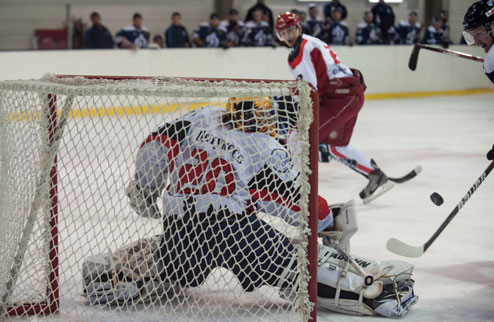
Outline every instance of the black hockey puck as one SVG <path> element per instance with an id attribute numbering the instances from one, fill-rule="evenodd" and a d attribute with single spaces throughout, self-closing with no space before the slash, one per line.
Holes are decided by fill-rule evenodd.
<path id="1" fill-rule="evenodd" d="M 442 205 L 444 201 L 440 194 L 439 194 L 436 192 L 432 193 L 430 196 L 431 201 L 432 201 L 435 205 L 440 206 Z"/>

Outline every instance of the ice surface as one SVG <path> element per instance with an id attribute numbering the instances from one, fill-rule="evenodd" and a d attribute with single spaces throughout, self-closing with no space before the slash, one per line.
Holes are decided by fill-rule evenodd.
<path id="1" fill-rule="evenodd" d="M 487 95 L 434 97 L 411 99 L 383 100 L 367 101 L 360 113 L 351 142 L 377 162 L 381 169 L 391 176 L 401 176 L 419 164 L 424 169 L 419 176 L 407 183 L 395 185 L 393 189 L 367 205 L 358 204 L 357 210 L 360 229 L 352 239 L 352 253 L 378 260 L 398 259 L 407 260 L 415 265 L 414 277 L 416 293 L 421 298 L 404 319 L 406 321 L 494 321 L 494 177 L 494 173 L 488 177 L 446 229 L 421 258 L 409 259 L 390 253 L 385 246 L 387 238 L 395 237 L 418 247 L 427 241 L 489 164 L 485 155 L 494 143 L 494 94 Z M 319 192 L 333 202 L 345 201 L 353 197 L 358 201 L 358 193 L 366 184 L 366 179 L 339 163 L 332 162 L 328 164 L 320 164 Z M 346 316 L 330 312 L 320 307 L 317 321 L 368 321 L 374 318 Z M 429 195 L 436 190 L 444 199 L 444 204 L 439 207 L 430 202 Z"/>
<path id="2" fill-rule="evenodd" d="M 353 144 L 375 160 L 388 175 L 395 177 L 403 175 L 418 165 L 422 165 L 422 173 L 410 182 L 395 185 L 393 189 L 366 206 L 361 203 L 357 195 L 366 184 L 366 179 L 338 162 L 320 164 L 319 192 L 331 203 L 344 202 L 352 198 L 358 201 L 357 208 L 360 229 L 352 240 L 352 253 L 379 261 L 395 259 L 407 260 L 415 265 L 416 294 L 421 298 L 404 319 L 406 321 L 481 321 L 494 320 L 494 209 L 494 174 L 487 178 L 460 212 L 436 241 L 422 257 L 414 259 L 403 258 L 387 251 L 385 245 L 388 238 L 395 237 L 414 245 L 422 245 L 435 231 L 489 163 L 484 156 L 494 142 L 494 93 L 485 95 L 434 97 L 411 99 L 375 100 L 366 102 L 359 116 L 352 140 Z M 369 321 L 377 318 L 342 315 L 319 308 L 318 321 Z M 77 321 L 91 314 L 92 308 L 87 307 L 81 317 L 66 310 L 49 318 L 66 321 Z M 444 197 L 444 204 L 437 208 L 428 197 L 435 190 Z M 62 294 L 62 309 L 82 304 L 73 300 L 64 300 Z M 75 285 L 65 285 L 61 288 L 72 288 L 75 293 L 80 292 L 80 281 Z M 91 320 L 106 320 L 108 313 L 97 313 Z M 123 160 L 107 160 L 109 165 L 117 164 Z M 151 314 L 150 320 L 159 320 L 158 316 Z M 90 240 L 97 244 L 97 235 Z M 131 311 L 128 319 L 136 318 Z M 128 178 L 129 174 L 123 172 L 122 177 Z M 68 238 L 81 238 L 75 235 Z"/>

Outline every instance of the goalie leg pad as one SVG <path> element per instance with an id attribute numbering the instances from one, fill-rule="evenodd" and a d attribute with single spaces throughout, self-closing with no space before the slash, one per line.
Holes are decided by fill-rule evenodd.
<path id="1" fill-rule="evenodd" d="M 414 282 L 411 278 L 414 265 L 401 261 L 385 261 L 378 265 L 375 261 L 370 260 L 356 256 L 352 256 L 365 272 L 373 275 L 375 279 L 373 285 L 365 286 L 363 278 L 351 267 L 350 263 L 345 261 L 343 256 L 334 249 L 320 244 L 318 256 L 318 301 L 321 306 L 333 311 L 347 314 L 366 315 L 379 315 L 387 317 L 402 317 L 417 302 L 418 298 L 413 291 Z"/>

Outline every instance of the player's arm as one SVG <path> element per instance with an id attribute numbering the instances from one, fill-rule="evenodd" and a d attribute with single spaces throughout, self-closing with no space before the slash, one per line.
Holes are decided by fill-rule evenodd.
<path id="1" fill-rule="evenodd" d="M 136 168 L 135 177 L 129 184 L 126 190 L 130 205 L 140 216 L 158 219 L 163 217 L 156 203 L 167 183 L 168 175 L 173 169 L 180 144 L 185 138 L 190 128 L 191 124 L 189 121 L 181 120 L 175 122 L 166 124 L 151 134 L 147 138 L 141 145 L 136 158 Z"/>
<path id="2" fill-rule="evenodd" d="M 302 75 L 304 80 L 308 81 L 310 85 L 312 85 L 314 89 L 318 90 L 318 78 L 323 76 L 320 71 L 327 71 L 325 64 L 322 53 L 319 48 L 315 48 L 311 51 L 304 47 L 304 50 L 301 64 L 302 64 L 303 68 Z M 317 71 L 319 71 L 319 76 L 317 72 Z"/>
<path id="3" fill-rule="evenodd" d="M 258 210 L 273 216 L 279 217 L 289 224 L 295 226 L 299 224 L 299 218 L 301 209 L 299 203 L 301 197 L 300 193 L 299 172 L 294 166 L 287 150 L 277 143 L 277 147 L 271 151 L 271 155 L 267 159 L 265 164 L 257 173 L 249 183 L 249 191 L 252 199 L 254 200 Z M 318 231 L 320 231 L 332 224 L 332 219 L 330 211 L 324 198 L 319 197 L 319 211 L 318 216 L 319 220 Z"/>

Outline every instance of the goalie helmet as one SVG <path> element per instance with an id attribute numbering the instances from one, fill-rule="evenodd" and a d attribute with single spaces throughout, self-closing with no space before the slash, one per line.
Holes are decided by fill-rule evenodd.
<path id="1" fill-rule="evenodd" d="M 488 0 L 482 0 L 474 3 L 470 6 L 465 15 L 463 23 L 463 34 L 468 44 L 470 45 L 474 43 L 473 38 L 469 32 L 481 26 L 484 26 L 489 34 L 492 36 L 491 23 L 494 19 L 494 1 Z"/>
<path id="2" fill-rule="evenodd" d="M 226 107 L 228 112 L 226 118 L 223 120 L 227 122 L 231 121 L 234 128 L 250 133 L 258 132 L 265 133 L 274 138 L 276 134 L 275 127 L 275 119 L 272 100 L 268 97 L 233 97 L 228 99 L 227 105 Z"/>

